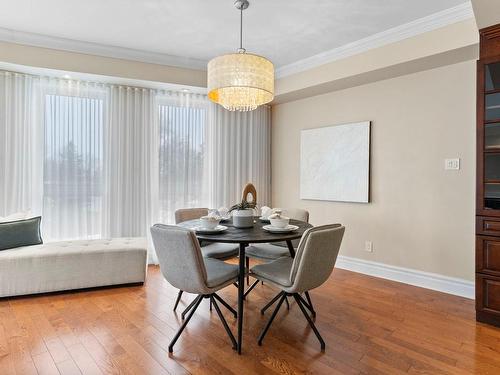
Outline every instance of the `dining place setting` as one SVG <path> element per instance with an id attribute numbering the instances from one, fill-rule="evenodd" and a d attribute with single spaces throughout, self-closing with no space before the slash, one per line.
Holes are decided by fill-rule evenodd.
<path id="1" fill-rule="evenodd" d="M 325 344 L 313 321 L 316 315 L 309 291 L 325 282 L 333 270 L 345 228 L 338 223 L 313 227 L 309 222 L 309 214 L 307 210 L 297 208 L 293 209 L 273 208 L 266 206 L 257 208 L 257 193 L 255 187 L 249 183 L 243 189 L 241 201 L 229 208 L 223 207 L 217 209 L 199 208 L 182 208 L 175 212 L 175 225 L 155 224 L 151 229 L 152 238 L 158 257 L 161 271 L 166 279 L 179 290 L 173 310 L 176 310 L 185 293 L 197 295 L 181 313 L 182 325 L 168 347 L 172 353 L 174 345 L 203 299 L 210 300 L 210 310 L 214 308 L 232 344 L 232 348 L 241 354 L 243 345 L 243 331 L 244 307 L 246 298 L 259 283 L 279 289 L 279 293 L 260 311 L 263 315 L 269 307 L 276 306 L 258 338 L 258 344 L 262 345 L 265 336 L 282 304 L 290 307 L 289 299 L 294 300 L 314 332 L 324 350 Z M 217 292 L 226 287 L 236 287 L 238 295 L 236 309 L 229 305 Z M 236 338 L 232 332 L 220 307 L 225 307 L 237 320 Z M 322 251 L 328 253 L 323 259 L 319 258 Z M 298 250 L 301 254 L 300 260 L 295 258 Z M 250 268 L 250 259 L 257 264 Z M 254 282 L 250 285 L 250 277 L 255 278 Z M 226 262 L 232 259 L 238 260 L 234 262 Z"/>
<path id="2" fill-rule="evenodd" d="M 198 223 L 191 228 L 197 233 L 202 234 L 219 234 L 225 232 L 229 225 L 239 229 L 252 228 L 257 221 L 265 225 L 261 226 L 262 230 L 272 233 L 288 233 L 298 230 L 299 226 L 290 223 L 290 218 L 284 215 L 282 209 L 278 208 L 271 208 L 267 206 L 263 206 L 260 210 L 260 216 L 256 217 L 254 215 L 257 208 L 256 197 L 256 190 L 253 184 L 247 184 L 244 189 L 242 195 L 242 201 L 229 208 L 223 207 L 218 209 L 208 210 L 208 215 L 201 216 Z M 253 199 L 248 201 L 249 194 Z"/>
<path id="3" fill-rule="evenodd" d="M 228 225 L 237 228 L 247 228 L 252 227 L 258 221 L 264 224 L 262 230 L 272 233 L 287 233 L 295 231 L 300 227 L 296 225 L 290 224 L 290 218 L 284 215 L 282 210 L 278 208 L 272 209 L 266 206 L 261 208 L 261 214 L 259 217 L 251 216 L 252 224 L 242 226 L 236 225 L 232 222 L 230 213 L 227 208 L 222 207 L 217 210 L 209 210 L 209 214 L 199 218 L 199 224 L 192 228 L 196 233 L 203 234 L 219 234 L 224 232 L 228 229 Z"/>

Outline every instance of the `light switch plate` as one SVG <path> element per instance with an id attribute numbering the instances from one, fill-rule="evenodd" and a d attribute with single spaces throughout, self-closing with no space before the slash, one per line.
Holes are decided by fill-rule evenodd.
<path id="1" fill-rule="evenodd" d="M 445 159 L 445 170 L 459 170 L 460 168 L 460 159 L 458 158 L 452 158 L 450 159 Z"/>

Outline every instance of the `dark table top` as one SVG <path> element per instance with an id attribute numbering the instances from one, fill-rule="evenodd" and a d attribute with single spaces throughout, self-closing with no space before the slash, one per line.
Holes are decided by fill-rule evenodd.
<path id="1" fill-rule="evenodd" d="M 265 231 L 262 227 L 270 223 L 261 222 L 256 216 L 254 226 L 251 228 L 235 228 L 232 223 L 232 221 L 222 222 L 219 224 L 229 227 L 226 231 L 212 234 L 196 233 L 197 238 L 204 241 L 228 243 L 254 243 L 277 242 L 289 240 L 299 239 L 307 229 L 313 227 L 309 223 L 296 220 L 290 220 L 290 224 L 300 227 L 296 231 L 285 233 L 272 233 Z M 193 229 L 200 225 L 199 220 L 197 219 L 179 223 L 178 225 L 185 228 Z"/>

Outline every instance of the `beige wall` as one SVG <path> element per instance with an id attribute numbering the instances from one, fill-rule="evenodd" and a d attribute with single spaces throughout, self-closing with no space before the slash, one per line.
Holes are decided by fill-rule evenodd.
<path id="1" fill-rule="evenodd" d="M 389 44 L 367 50 L 358 54 L 330 62 L 295 74 L 276 79 L 276 92 L 275 103 L 279 104 L 288 101 L 325 93 L 336 90 L 425 70 L 470 60 L 477 58 L 479 37 L 475 20 L 471 18 L 466 20 L 458 22 Z"/>
<path id="2" fill-rule="evenodd" d="M 272 161 L 273 207 L 302 207 L 310 210 L 312 224 L 340 222 L 346 225 L 347 229 L 341 252 L 345 255 L 469 280 L 473 280 L 474 270 L 475 95 L 475 61 L 469 61 L 273 106 Z M 371 204 L 361 204 L 299 200 L 299 168 L 300 130 L 363 120 L 372 120 L 371 179 Z M 444 158 L 461 157 L 461 169 L 457 171 L 444 171 Z M 365 240 L 373 241 L 374 253 L 364 251 Z"/>
<path id="3" fill-rule="evenodd" d="M 0 61 L 14 64 L 82 73 L 94 74 L 139 80 L 143 80 L 200 87 L 206 87 L 206 71 L 181 68 L 171 66 L 114 58 L 93 55 L 39 47 L 4 42 L 0 42 Z"/>

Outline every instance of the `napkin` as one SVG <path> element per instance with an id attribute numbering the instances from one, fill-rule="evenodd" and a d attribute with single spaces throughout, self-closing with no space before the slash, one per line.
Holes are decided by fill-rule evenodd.
<path id="1" fill-rule="evenodd" d="M 226 220 L 230 218 L 230 216 L 229 209 L 225 207 L 221 207 L 217 210 L 219 215 L 223 220 Z"/>
<path id="2" fill-rule="evenodd" d="M 274 210 L 267 206 L 263 206 L 261 209 L 261 216 L 263 219 L 267 219 L 273 212 L 273 211 Z"/>

